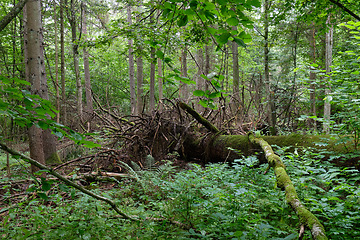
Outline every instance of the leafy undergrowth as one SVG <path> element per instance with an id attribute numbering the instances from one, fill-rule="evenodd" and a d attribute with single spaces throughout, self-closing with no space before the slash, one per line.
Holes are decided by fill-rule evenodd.
<path id="1" fill-rule="evenodd" d="M 254 167 L 259 161 L 254 156 L 239 159 L 233 164 L 211 164 L 204 167 L 197 165 L 191 165 L 190 169 L 177 172 L 171 164 L 167 163 L 158 168 L 145 171 L 133 168 L 132 174 L 134 178 L 113 182 L 112 186 L 92 183 L 89 187 L 99 194 L 116 200 L 118 205 L 130 215 L 136 215 L 145 219 L 139 222 L 131 222 L 120 218 L 105 204 L 61 184 L 52 184 L 52 188 L 48 190 L 49 186 L 39 186 L 47 191 L 47 201 L 33 193 L 12 205 L 11 199 L 1 202 L 7 204 L 0 212 L 2 219 L 0 230 L 0 237 L 4 239 L 297 239 L 299 226 L 298 220 L 295 214 L 285 202 L 283 192 L 277 188 L 274 175 L 271 171 L 264 176 L 266 165 Z M 360 206 L 359 171 L 349 168 L 341 169 L 321 160 L 322 154 L 312 154 L 310 150 L 302 150 L 300 154 L 287 152 L 283 149 L 277 149 L 281 154 L 301 200 L 320 220 L 324 225 L 329 239 L 356 239 L 360 234 Z M 169 219 L 188 225 L 188 229 L 166 221 L 146 220 L 150 217 Z M 304 239 L 312 238 L 308 230 Z M 2 190 L 10 191 L 7 185 L 3 185 Z"/>

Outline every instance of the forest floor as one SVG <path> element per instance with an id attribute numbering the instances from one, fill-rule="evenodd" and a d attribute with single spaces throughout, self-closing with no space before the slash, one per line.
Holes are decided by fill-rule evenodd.
<path id="1" fill-rule="evenodd" d="M 0 236 L 4 239 L 298 239 L 299 219 L 285 200 L 284 192 L 277 188 L 275 175 L 271 171 L 266 174 L 267 164 L 263 162 L 261 154 L 244 155 L 240 153 L 235 160 L 218 163 L 206 163 L 200 159 L 186 160 L 182 150 L 182 144 L 186 141 L 188 134 L 199 136 L 207 136 L 207 132 L 200 126 L 194 126 L 192 119 L 185 115 L 177 116 L 173 112 L 169 115 L 157 114 L 132 118 L 133 125 L 119 117 L 105 125 L 104 130 L 96 135 L 96 141 L 102 143 L 102 148 L 92 150 L 63 141 L 61 151 L 65 160 L 63 164 L 52 168 L 77 184 L 97 194 L 110 199 L 129 216 L 135 216 L 142 221 L 133 221 L 124 219 L 112 210 L 111 206 L 64 184 L 51 176 L 33 175 L 29 172 L 29 165 L 21 160 L 10 157 L 11 177 L 7 173 L 6 154 L 0 153 Z M 307 147 L 296 148 L 273 146 L 275 151 L 281 158 L 301 200 L 310 211 L 317 217 L 324 226 L 329 239 L 356 239 L 360 234 L 360 180 L 359 171 L 354 167 L 344 166 L 338 162 L 339 156 L 325 154 Z M 304 239 L 311 238 L 311 232 L 306 230 Z M 22 144 L 16 148 L 26 152 L 26 146 Z"/>

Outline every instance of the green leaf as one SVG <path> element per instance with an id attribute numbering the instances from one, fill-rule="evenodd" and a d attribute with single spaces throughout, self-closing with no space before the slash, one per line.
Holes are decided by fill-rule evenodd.
<path id="1" fill-rule="evenodd" d="M 48 196 L 44 193 L 42 192 L 38 192 L 37 195 L 41 198 L 46 201 L 47 199 L 48 201 Z"/>
<path id="2" fill-rule="evenodd" d="M 244 43 L 248 43 L 252 41 L 252 39 L 251 35 L 247 33 L 244 31 L 242 31 L 238 36 L 238 38 L 242 39 L 244 42 Z"/>
<path id="3" fill-rule="evenodd" d="M 236 38 L 235 36 L 234 41 L 240 46 L 246 48 L 247 46 L 242 39 Z"/>
<path id="4" fill-rule="evenodd" d="M 239 24 L 239 20 L 235 17 L 231 17 L 227 19 L 226 22 L 231 26 L 237 26 Z"/>
<path id="5" fill-rule="evenodd" d="M 178 21 L 177 24 L 180 28 L 181 27 L 185 26 L 188 22 L 188 15 L 182 15 Z"/>
<path id="6" fill-rule="evenodd" d="M 221 44 L 225 44 L 227 43 L 230 36 L 231 36 L 230 33 L 226 32 L 228 33 L 224 33 L 217 37 L 218 43 Z"/>
<path id="7" fill-rule="evenodd" d="M 51 189 L 51 183 L 48 181 L 42 181 L 42 189 L 43 191 L 47 191 Z"/>
<path id="8" fill-rule="evenodd" d="M 208 106 L 208 101 L 207 100 L 203 100 L 203 99 L 199 101 L 199 104 L 204 107 L 207 108 Z"/>
<path id="9" fill-rule="evenodd" d="M 157 50 L 155 53 L 156 56 L 161 59 L 164 59 L 164 54 L 161 50 Z"/>
<path id="10" fill-rule="evenodd" d="M 217 3 L 220 5 L 226 5 L 228 1 L 226 0 L 216 0 L 216 4 Z"/>
<path id="11" fill-rule="evenodd" d="M 70 134 L 70 136 L 76 140 L 80 141 L 81 140 L 84 138 L 78 133 L 74 131 L 71 131 Z"/>
<path id="12" fill-rule="evenodd" d="M 59 138 L 62 138 L 63 137 L 63 133 L 59 131 L 54 130 L 52 133 L 53 134 Z"/>
<path id="13" fill-rule="evenodd" d="M 90 148 L 101 147 L 101 145 L 93 142 L 91 141 L 83 140 L 79 143 L 83 144 L 84 147 Z"/>
<path id="14" fill-rule="evenodd" d="M 211 93 L 208 97 L 212 99 L 212 98 L 216 98 L 221 97 L 221 92 L 215 92 Z"/>
<path id="15" fill-rule="evenodd" d="M 26 189 L 26 192 L 32 192 L 36 191 L 37 187 L 33 184 L 29 186 L 30 187 Z"/>
<path id="16" fill-rule="evenodd" d="M 182 82 L 186 84 L 196 84 L 196 82 L 188 78 L 179 76 L 180 75 L 176 75 L 173 77 L 177 80 Z"/>
<path id="17" fill-rule="evenodd" d="M 59 184 L 59 189 L 64 192 L 68 192 L 69 191 L 69 187 L 67 185 L 63 184 Z"/>
<path id="18" fill-rule="evenodd" d="M 259 7 L 257 8 L 261 7 L 261 2 L 258 0 L 249 0 L 246 2 L 255 7 Z"/>
<path id="19" fill-rule="evenodd" d="M 205 95 L 205 92 L 201 90 L 195 90 L 193 93 L 194 96 L 200 96 L 198 97 L 203 96 Z"/>

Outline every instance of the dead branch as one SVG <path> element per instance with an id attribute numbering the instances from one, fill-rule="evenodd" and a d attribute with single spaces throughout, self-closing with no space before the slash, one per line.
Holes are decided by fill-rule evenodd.
<path id="1" fill-rule="evenodd" d="M 213 133 L 219 133 L 220 131 L 212 124 L 204 118 L 192 108 L 188 105 L 182 102 L 180 102 L 178 103 L 180 107 L 191 115 L 200 123 L 210 131 Z"/>
<path id="2" fill-rule="evenodd" d="M 112 200 L 96 194 L 67 179 L 67 178 L 61 175 L 52 169 L 42 164 L 37 161 L 18 152 L 12 149 L 8 148 L 5 144 L 1 143 L 0 144 L 0 148 L 14 156 L 18 156 L 25 161 L 39 168 L 40 169 L 47 170 L 48 173 L 54 176 L 62 181 L 66 184 L 73 187 L 86 194 L 92 197 L 101 201 L 103 201 L 110 205 L 113 209 L 125 219 L 127 219 L 135 221 L 139 221 L 139 219 L 135 218 L 124 213 L 120 210 Z"/>

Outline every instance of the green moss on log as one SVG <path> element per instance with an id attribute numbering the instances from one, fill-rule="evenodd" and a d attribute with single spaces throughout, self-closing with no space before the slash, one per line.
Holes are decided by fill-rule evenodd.
<path id="1" fill-rule="evenodd" d="M 285 198 L 287 203 L 291 206 L 298 216 L 301 224 L 306 226 L 311 232 L 314 239 L 321 240 L 327 239 L 323 225 L 319 221 L 311 212 L 306 209 L 300 201 L 297 194 L 294 186 L 290 178 L 286 172 L 285 167 L 281 160 L 279 156 L 274 153 L 269 143 L 263 139 L 255 137 L 253 134 L 249 134 L 248 136 L 251 143 L 259 145 L 263 149 L 265 156 L 269 163 L 269 165 L 273 167 L 276 177 L 278 187 L 285 191 Z"/>

